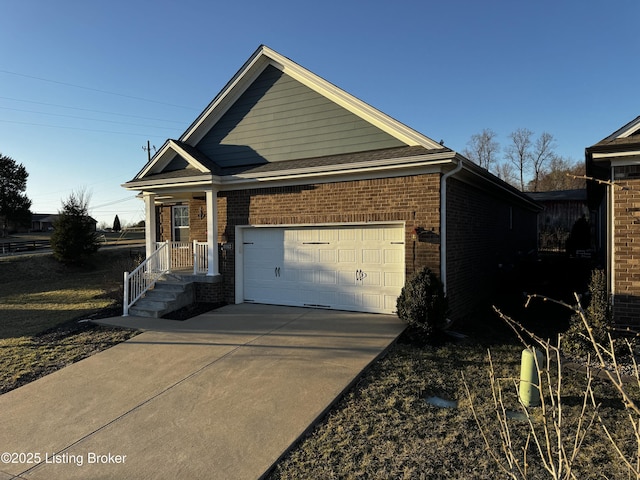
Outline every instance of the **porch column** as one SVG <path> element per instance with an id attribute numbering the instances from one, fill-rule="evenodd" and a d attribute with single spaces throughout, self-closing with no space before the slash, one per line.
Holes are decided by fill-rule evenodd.
<path id="1" fill-rule="evenodd" d="M 144 192 L 143 195 L 145 206 L 145 234 L 146 258 L 150 257 L 155 250 L 156 236 L 156 224 L 155 201 L 155 194 L 146 192 Z"/>
<path id="2" fill-rule="evenodd" d="M 207 239 L 208 269 L 207 276 L 214 276 L 219 275 L 218 248 L 217 240 L 218 232 L 217 190 L 211 190 L 206 192 L 207 216 Z"/>

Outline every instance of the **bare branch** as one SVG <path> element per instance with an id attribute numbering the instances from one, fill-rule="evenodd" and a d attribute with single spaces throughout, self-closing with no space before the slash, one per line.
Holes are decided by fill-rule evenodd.
<path id="1" fill-rule="evenodd" d="M 566 175 L 569 177 L 576 179 L 582 179 L 595 182 L 599 184 L 603 184 L 618 187 L 622 190 L 627 190 L 627 188 L 615 183 L 616 182 L 606 180 L 598 179 L 597 178 L 584 175 L 576 175 L 568 173 Z"/>

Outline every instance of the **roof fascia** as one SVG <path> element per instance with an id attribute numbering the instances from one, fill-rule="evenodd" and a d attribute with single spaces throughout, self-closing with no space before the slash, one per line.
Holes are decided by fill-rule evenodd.
<path id="1" fill-rule="evenodd" d="M 591 152 L 592 158 L 596 162 L 598 161 L 609 160 L 613 162 L 617 159 L 632 157 L 640 157 L 640 149 L 636 147 L 634 150 L 623 150 L 612 152 Z"/>
<path id="2" fill-rule="evenodd" d="M 607 141 L 613 140 L 619 138 L 626 138 L 632 135 L 640 130 L 640 116 L 639 116 L 615 132 L 604 140 Z"/>
<path id="3" fill-rule="evenodd" d="M 500 193 L 512 198 L 517 202 L 524 205 L 529 209 L 533 211 L 541 211 L 543 207 L 524 193 L 513 187 L 485 169 L 479 166 L 461 155 L 456 153 L 456 160 L 463 163 L 463 167 L 461 171 L 453 175 L 452 177 L 481 189 L 489 193 Z"/>
<path id="4" fill-rule="evenodd" d="M 439 174 L 443 172 L 447 165 L 451 164 L 451 159 L 444 159 L 440 161 L 423 162 L 400 166 L 380 166 L 375 168 L 343 170 L 338 172 L 334 171 L 326 172 L 281 174 L 277 176 L 250 177 L 234 175 L 222 178 L 221 191 L 242 190 L 260 188 L 317 184 L 384 178 L 400 177 L 412 175 L 431 174 Z"/>
<path id="5" fill-rule="evenodd" d="M 173 154 L 177 154 L 181 156 L 192 166 L 203 173 L 211 173 L 209 169 L 197 160 L 173 140 L 169 139 L 161 148 L 148 164 L 133 178 L 139 180 L 143 178 L 151 172 L 155 170 L 162 170 L 173 158 Z"/>
<path id="6" fill-rule="evenodd" d="M 410 146 L 423 146 L 429 149 L 443 148 L 440 144 L 376 109 L 271 49 L 263 45 L 256 51 L 196 120 L 179 139 L 191 145 L 196 145 L 210 129 L 264 70 L 268 65 L 272 65 L 296 80 L 392 136 Z"/>
<path id="7" fill-rule="evenodd" d="M 134 180 L 120 185 L 127 190 L 150 190 L 178 187 L 212 185 L 216 185 L 220 183 L 220 177 L 213 175 L 204 174 L 191 177 L 159 179 L 146 179 Z"/>

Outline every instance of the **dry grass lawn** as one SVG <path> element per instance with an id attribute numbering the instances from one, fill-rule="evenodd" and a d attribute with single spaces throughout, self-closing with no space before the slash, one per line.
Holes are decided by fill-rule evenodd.
<path id="1" fill-rule="evenodd" d="M 62 367 L 131 337 L 135 332 L 119 329 L 111 329 L 78 322 L 82 318 L 99 314 L 117 315 L 121 304 L 122 272 L 128 269 L 132 262 L 128 249 L 99 252 L 89 264 L 79 267 L 68 267 L 59 263 L 49 255 L 30 255 L 0 258 L 0 366 L 0 394 L 8 391 Z"/>
<path id="2" fill-rule="evenodd" d="M 495 452 L 501 459 L 501 441 L 498 433 L 488 373 L 487 352 L 490 348 L 497 376 L 504 380 L 507 407 L 517 410 L 519 406 L 512 379 L 519 376 L 521 345 L 498 325 L 468 332 L 469 337 L 463 341 L 445 340 L 438 345 L 424 346 L 400 342 L 393 347 L 386 357 L 374 364 L 316 428 L 291 451 L 272 471 L 269 480 L 306 478 L 323 479 L 488 479 L 507 478 L 488 453 L 473 416 L 461 377 L 463 371 L 471 390 L 474 404 L 487 427 L 487 434 Z M 575 463 L 576 479 L 627 478 L 627 470 L 605 439 L 600 426 L 594 425 L 589 430 L 581 453 Z M 602 416 L 634 459 L 635 440 L 626 412 L 616 392 L 604 381 L 598 381 L 595 388 Z M 583 373 L 567 370 L 563 375 L 563 406 L 566 417 L 565 433 L 572 435 L 580 415 L 585 378 Z M 544 470 L 532 442 L 527 451 L 528 479 L 553 478 Z M 513 419 L 511 423 L 513 448 L 522 453 L 529 429 L 527 421 Z M 440 408 L 426 403 L 425 398 L 433 395 L 458 402 L 458 408 Z M 533 409 L 536 426 L 541 431 L 542 422 L 538 409 Z M 566 442 L 573 444 L 572 436 Z M 635 397 L 640 398 L 635 387 Z"/>

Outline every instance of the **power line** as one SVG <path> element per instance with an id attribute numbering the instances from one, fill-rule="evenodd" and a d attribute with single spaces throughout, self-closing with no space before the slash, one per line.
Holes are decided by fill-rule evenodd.
<path id="1" fill-rule="evenodd" d="M 67 109 L 96 113 L 100 113 L 110 115 L 119 116 L 149 120 L 154 120 L 169 123 L 184 125 L 185 122 L 173 120 L 168 120 L 129 114 L 120 113 L 97 110 L 70 106 L 51 103 L 20 99 L 8 97 L 0 96 L 0 99 L 21 102 Z"/>
<path id="2" fill-rule="evenodd" d="M 161 138 L 156 135 L 152 135 L 139 133 L 127 132 L 110 131 L 104 130 L 75 127 L 56 125 L 27 122 L 10 120 L 6 120 L 0 119 L 0 122 L 17 125 L 36 126 L 52 128 L 56 128 L 91 132 L 112 134 L 145 137 Z"/>
<path id="3" fill-rule="evenodd" d="M 107 123 L 115 124 L 120 125 L 127 125 L 139 127 L 150 128 L 162 129 L 169 130 L 175 130 L 175 127 L 166 127 L 147 125 L 142 125 L 134 123 L 126 122 L 122 122 L 111 120 L 100 119 L 71 115 L 54 113 L 44 112 L 0 106 L 0 109 L 13 111 L 25 113 L 31 113 L 41 115 L 45 115 L 61 117 L 74 119 L 85 120 Z"/>
<path id="4" fill-rule="evenodd" d="M 117 200 L 112 201 L 99 205 L 94 206 L 90 206 L 90 208 L 95 209 L 113 205 L 127 201 L 134 200 L 136 199 L 136 197 L 131 195 L 124 198 Z"/>
<path id="5" fill-rule="evenodd" d="M 46 82 L 92 91 L 104 94 L 116 96 L 152 103 L 190 110 L 197 110 L 196 108 L 190 107 L 140 97 L 108 91 L 106 90 L 90 87 L 54 80 L 48 79 L 41 77 L 19 73 L 0 69 L 0 73 L 2 73 Z"/>

